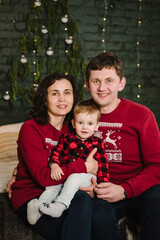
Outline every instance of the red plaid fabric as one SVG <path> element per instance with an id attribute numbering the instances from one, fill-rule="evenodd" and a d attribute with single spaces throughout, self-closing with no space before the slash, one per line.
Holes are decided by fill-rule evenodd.
<path id="1" fill-rule="evenodd" d="M 107 155 L 106 157 L 104 146 L 102 140 L 94 136 L 92 136 L 86 140 L 84 141 L 83 141 L 76 136 L 74 132 L 70 134 L 63 134 L 60 138 L 58 145 L 52 150 L 51 159 L 49 160 L 49 164 L 53 163 L 57 163 L 60 167 L 64 164 L 69 164 L 67 163 L 75 161 L 79 158 L 83 160 L 85 162 L 87 157 L 94 148 L 97 148 L 97 151 L 94 156 L 94 159 L 98 161 L 98 172 L 97 176 L 98 180 L 98 183 L 103 182 L 108 182 L 109 180 L 108 170 Z"/>

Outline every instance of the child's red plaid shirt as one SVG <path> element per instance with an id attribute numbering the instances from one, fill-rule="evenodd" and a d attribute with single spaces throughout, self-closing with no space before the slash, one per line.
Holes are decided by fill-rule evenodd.
<path id="1" fill-rule="evenodd" d="M 74 133 L 70 133 L 72 134 L 63 134 L 60 138 L 58 145 L 53 149 L 49 163 L 49 164 L 53 163 L 57 163 L 60 167 L 64 164 L 69 164 L 67 163 L 75 161 L 79 158 L 83 160 L 85 162 L 87 157 L 94 148 L 97 148 L 97 151 L 94 156 L 94 159 L 98 161 L 98 172 L 97 176 L 98 180 L 98 183 L 103 182 L 107 182 L 109 181 L 108 168 L 107 158 L 102 140 L 94 136 L 92 136 L 86 140 L 84 141 L 83 141 L 77 137 Z"/>

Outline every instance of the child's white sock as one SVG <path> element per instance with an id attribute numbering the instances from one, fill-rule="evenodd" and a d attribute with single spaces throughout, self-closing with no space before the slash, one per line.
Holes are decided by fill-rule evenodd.
<path id="1" fill-rule="evenodd" d="M 39 209 L 40 207 L 40 210 L 42 213 L 50 216 L 56 218 L 60 217 L 62 215 L 63 211 L 67 209 L 66 205 L 62 204 L 64 203 L 57 202 L 53 202 L 55 203 L 44 203 L 40 204 Z"/>
<path id="2" fill-rule="evenodd" d="M 33 199 L 27 204 L 27 216 L 28 222 L 32 225 L 34 225 L 38 220 L 41 216 L 42 215 L 39 210 L 39 202 L 37 198 Z"/>

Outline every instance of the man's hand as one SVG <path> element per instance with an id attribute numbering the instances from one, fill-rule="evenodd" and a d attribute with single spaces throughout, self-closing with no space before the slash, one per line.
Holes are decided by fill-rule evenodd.
<path id="1" fill-rule="evenodd" d="M 99 198 L 105 200 L 109 202 L 116 202 L 124 199 L 125 197 L 124 192 L 124 188 L 122 186 L 114 184 L 110 182 L 103 182 L 101 183 L 96 185 L 94 188 L 95 193 L 97 194 L 97 198 Z"/>
<path id="2" fill-rule="evenodd" d="M 95 194 L 94 193 L 94 188 L 97 184 L 97 183 L 94 177 L 92 177 L 91 182 L 92 180 L 92 185 L 90 187 L 80 188 L 78 189 L 86 192 L 91 196 L 89 197 L 93 198 Z"/>
<path id="3" fill-rule="evenodd" d="M 57 180 L 56 181 L 61 179 L 62 178 L 62 174 L 63 176 L 64 174 L 62 170 L 59 166 L 58 164 L 54 163 L 52 163 L 51 166 L 51 177 L 53 180 Z"/>
<path id="4" fill-rule="evenodd" d="M 9 198 L 11 199 L 12 195 L 12 186 L 13 184 L 16 180 L 16 176 L 18 171 L 16 167 L 13 171 L 13 173 L 12 177 L 8 183 L 7 186 L 7 190 Z"/>
<path id="5" fill-rule="evenodd" d="M 90 173 L 94 175 L 97 175 L 98 167 L 98 163 L 93 157 L 97 150 L 97 148 L 94 148 L 89 155 L 86 160 L 85 164 L 87 169 L 87 173 Z"/>

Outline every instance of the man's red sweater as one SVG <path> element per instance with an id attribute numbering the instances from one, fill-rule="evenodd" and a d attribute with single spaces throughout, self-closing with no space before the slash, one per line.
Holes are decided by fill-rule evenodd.
<path id="1" fill-rule="evenodd" d="M 98 136 L 102 138 L 104 143 L 108 161 L 109 168 L 108 172 L 110 177 L 110 182 L 123 186 L 127 193 L 127 197 L 130 198 L 135 197 L 147 190 L 149 188 L 160 183 L 160 136 L 158 127 L 155 118 L 153 114 L 148 108 L 144 106 L 130 101 L 122 98 L 120 103 L 116 109 L 112 112 L 108 114 L 103 114 L 101 115 L 99 131 Z"/>

